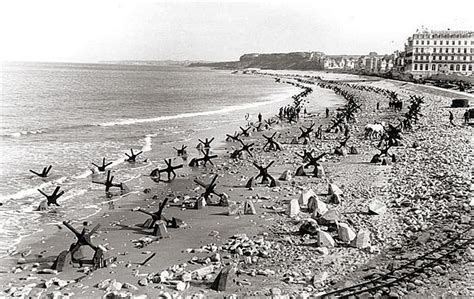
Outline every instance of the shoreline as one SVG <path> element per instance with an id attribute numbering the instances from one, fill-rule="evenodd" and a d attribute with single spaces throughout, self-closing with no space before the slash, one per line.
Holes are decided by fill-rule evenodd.
<path id="1" fill-rule="evenodd" d="M 240 202 L 251 200 L 257 210 L 257 215 L 243 215 L 234 217 L 225 215 L 226 208 L 210 206 L 200 210 L 183 210 L 171 204 L 165 211 L 165 215 L 180 217 L 188 224 L 187 228 L 170 230 L 171 237 L 151 244 L 141 249 L 130 248 L 130 240 L 142 237 L 142 230 L 137 230 L 135 225 L 147 217 L 129 211 L 138 205 L 150 209 L 156 209 L 157 202 L 151 199 L 151 194 L 157 194 L 160 200 L 170 195 L 170 190 L 154 188 L 150 194 L 141 193 L 129 201 L 117 201 L 107 217 L 97 216 L 90 222 L 103 224 L 98 235 L 93 241 L 109 246 L 109 253 L 117 255 L 118 259 L 113 268 L 104 268 L 58 289 L 63 293 L 71 292 L 78 296 L 101 297 L 105 292 L 94 287 L 96 283 L 109 277 L 137 286 L 138 281 L 154 272 L 160 272 L 174 265 L 187 263 L 189 268 L 203 267 L 196 261 L 211 254 L 208 250 L 188 252 L 187 248 L 196 248 L 213 242 L 220 248 L 236 233 L 245 233 L 251 238 L 257 236 L 270 242 L 271 257 L 248 263 L 243 259 L 219 249 L 222 259 L 217 263 L 211 263 L 218 269 L 220 264 L 237 262 L 240 273 L 237 285 L 224 293 L 212 292 L 206 283 L 195 285 L 191 283 L 181 295 L 199 294 L 209 296 L 221 296 L 234 293 L 257 296 L 274 295 L 278 292 L 292 295 L 315 294 L 335 284 L 366 262 L 379 256 L 379 252 L 394 246 L 390 237 L 404 232 L 399 223 L 401 215 L 386 196 L 396 174 L 392 170 L 401 166 L 409 167 L 403 161 L 392 166 L 379 166 L 367 163 L 374 151 L 370 143 L 360 138 L 365 121 L 374 119 L 375 101 L 382 101 L 380 97 L 358 92 L 364 102 L 364 108 L 353 130 L 354 137 L 350 142 L 360 150 L 360 155 L 330 156 L 322 163 L 326 171 L 326 178 L 295 177 L 291 182 L 280 182 L 281 186 L 275 188 L 257 187 L 250 191 L 242 187 L 250 176 L 256 175 L 256 170 L 248 160 L 232 160 L 225 154 L 219 157 L 215 167 L 189 172 L 193 177 L 197 176 L 207 183 L 215 173 L 219 174 L 218 190 L 229 194 L 230 200 Z M 328 201 L 326 192 L 328 182 L 335 182 L 346 192 L 342 203 L 334 206 L 344 213 L 345 220 L 355 227 L 370 229 L 373 233 L 373 249 L 366 251 L 339 245 L 321 254 L 312 237 L 297 234 L 298 227 L 309 217 L 304 211 L 295 218 L 289 218 L 281 213 L 290 199 L 299 197 L 302 190 L 313 188 L 323 201 Z M 269 132 L 280 132 L 284 150 L 277 153 L 261 151 L 262 141 L 258 132 L 244 142 L 255 142 L 257 161 L 265 165 L 272 160 L 278 161 L 270 170 L 270 174 L 278 178 L 284 170 L 295 170 L 300 163 L 295 154 L 307 146 L 289 144 L 292 137 L 300 134 L 299 127 L 315 121 L 326 126 L 330 120 L 319 117 L 322 111 L 310 110 L 312 117 L 302 119 L 294 126 L 284 125 Z M 34 251 L 47 250 L 50 255 L 67 248 L 64 239 L 73 241 L 72 234 L 63 228 Z M 351 215 L 367 205 L 367 199 L 382 198 L 389 208 L 384 216 Z M 152 283 L 129 291 L 135 294 L 147 294 L 152 297 L 160 291 L 174 294 L 177 283 L 159 284 Z M 333 150 L 341 138 L 337 133 L 326 133 L 324 139 L 310 144 L 317 152 Z M 151 252 L 159 252 L 157 257 L 150 261 L 148 266 L 134 266 L 133 261 L 144 260 Z M 75 270 L 57 275 L 60 279 L 77 280 L 78 274 Z M 392 121 L 396 115 L 384 107 L 383 113 L 376 118 Z M 317 268 L 325 269 L 328 277 L 319 284 L 314 282 L 314 277 L 323 274 Z M 10 274 L 12 279 L 21 285 L 19 278 L 32 268 L 27 268 L 15 274 Z M 230 152 L 236 144 L 226 143 L 220 151 Z M 403 156 L 403 150 L 409 150 L 409 144 L 395 151 Z M 268 271 L 264 274 L 252 275 L 251 270 Z M 51 278 L 51 275 L 39 275 L 39 280 Z M 212 282 L 218 271 L 214 271 L 208 283 Z M 118 223 L 127 225 L 122 229 L 117 229 Z M 42 293 L 46 290 L 34 288 L 34 292 Z M 7 283 L 2 279 L 1 285 L 6 289 Z M 412 141 L 410 132 L 407 142 Z M 433 114 L 426 117 L 432 121 Z M 143 274 L 132 275 L 136 271 Z M 45 291 L 50 292 L 54 287 Z"/>

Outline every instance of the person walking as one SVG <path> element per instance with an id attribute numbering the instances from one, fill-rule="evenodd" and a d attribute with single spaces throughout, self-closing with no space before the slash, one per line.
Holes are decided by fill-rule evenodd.
<path id="1" fill-rule="evenodd" d="M 456 126 L 453 121 L 454 121 L 454 116 L 452 112 L 453 111 L 449 111 L 449 115 L 450 113 L 449 118 L 450 123 L 452 126 Z"/>
<path id="2" fill-rule="evenodd" d="M 330 117 L 329 116 L 329 108 L 326 108 L 326 118 Z"/>
<path id="3" fill-rule="evenodd" d="M 469 109 L 466 109 L 465 113 L 464 114 L 464 124 L 468 124 L 469 122 L 469 118 L 470 120 L 469 113 L 470 115 Z"/>

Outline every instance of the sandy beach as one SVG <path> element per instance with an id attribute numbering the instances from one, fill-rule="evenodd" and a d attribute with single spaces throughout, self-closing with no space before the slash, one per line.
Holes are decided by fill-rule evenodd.
<path id="1" fill-rule="evenodd" d="M 274 84 L 299 84 L 300 90 L 321 88 L 323 83 L 332 93 L 335 87 L 354 96 L 362 107 L 356 114 L 356 122 L 350 123 L 350 137 L 342 150 L 344 155 L 335 154 L 335 150 L 345 138 L 343 132 L 325 132 L 338 111 L 331 106 L 329 117 L 325 117 L 324 107 L 310 104 L 320 101 L 312 92 L 303 98 L 308 109 L 295 124 L 275 118 L 269 128 L 242 138 L 245 144 L 253 144 L 252 157 L 230 158 L 231 153 L 242 146 L 236 142 L 225 142 L 210 151 L 219 157 L 212 160 L 214 166 L 190 168 L 179 156 L 171 164 L 185 164 L 172 183 L 156 183 L 144 176 L 127 186 L 133 191 L 119 200 L 107 202 L 98 214 L 81 222 L 70 223 L 79 231 L 101 225 L 91 239 L 93 244 L 105 249 L 105 257 L 110 260 L 107 267 L 94 270 L 76 265 L 61 272 L 43 271 L 52 267 L 52 259 L 76 241 L 74 234 L 62 224 L 43 231 L 41 239 L 25 240 L 15 253 L 2 260 L 1 296 L 22 297 L 68 296 L 90 298 L 162 297 L 167 298 L 270 296 L 284 298 L 300 296 L 321 296 L 327 292 L 356 284 L 388 271 L 436 247 L 466 229 L 472 237 L 472 152 L 473 128 L 463 124 L 463 109 L 449 108 L 452 99 L 461 96 L 450 92 L 391 80 L 367 80 L 356 76 L 349 82 L 340 81 L 336 74 L 329 74 L 318 81 L 311 72 L 259 71 L 249 76 L 270 76 L 280 80 Z M 474 250 L 472 243 L 418 274 L 392 286 L 375 290 L 371 295 L 410 296 L 474 296 L 472 273 Z M 413 128 L 402 133 L 401 144 L 389 149 L 398 159 L 385 165 L 369 162 L 379 151 L 376 146 L 379 140 L 365 138 L 365 125 L 377 122 L 396 125 L 407 111 L 411 95 L 424 96 L 420 118 Z M 168 235 L 163 238 L 153 237 L 153 230 L 140 227 L 149 217 L 136 208 L 156 213 L 165 197 L 169 199 L 163 213 L 165 219 L 178 218 L 185 223 L 177 228 L 167 227 Z M 218 174 L 216 192 L 227 194 L 230 206 L 210 205 L 197 210 L 190 206 L 203 191 L 193 179 L 208 183 Z M 300 156 L 306 150 L 314 150 L 313 156 L 329 153 L 319 161 L 326 174 L 316 177 L 311 175 L 312 167 L 306 170 L 308 176 L 295 176 L 295 171 L 304 164 Z M 276 187 L 261 183 L 247 189 L 246 182 L 260 173 L 253 163 L 266 166 L 273 161 L 267 172 L 277 181 Z M 402 111 L 390 109 L 387 95 L 351 86 L 367 86 L 395 91 L 404 104 Z M 330 219 L 309 210 L 308 201 L 309 197 L 317 198 L 334 216 Z M 293 140 L 314 123 L 314 131 L 321 125 L 324 130 L 320 140 L 311 132 L 307 145 L 300 139 L 296 145 Z M 213 284 L 220 271 L 232 267 L 224 291 L 216 291 Z M 282 151 L 264 151 L 265 137 L 275 133 Z M 343 192 L 335 197 L 328 193 L 328 184 L 335 184 Z M 197 139 L 187 143 L 189 153 L 196 157 Z M 295 198 L 300 210 L 289 216 L 288 209 Z M 454 113 L 456 127 L 450 124 L 448 110 Z M 83 251 L 85 258 L 91 258 L 94 252 L 88 248 Z M 228 214 L 237 207 L 250 213 Z M 284 180 L 279 179 L 286 170 L 294 174 Z M 339 109 L 347 103 L 340 95 Z M 279 107 L 274 107 L 272 114 L 277 115 Z M 321 239 L 330 235 L 330 241 Z M 311 189 L 315 196 L 307 195 Z M 351 154 L 351 147 L 358 151 Z M 220 201 L 214 196 L 213 203 Z"/>

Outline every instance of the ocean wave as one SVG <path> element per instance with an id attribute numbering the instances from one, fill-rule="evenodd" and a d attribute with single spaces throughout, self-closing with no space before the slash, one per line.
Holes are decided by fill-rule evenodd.
<path id="1" fill-rule="evenodd" d="M 0 196 L 0 202 L 3 202 L 9 200 L 16 200 L 35 195 L 39 194 L 37 190 L 38 189 L 43 189 L 48 187 L 54 184 L 60 184 L 64 182 L 69 178 L 65 176 L 54 180 L 40 184 L 30 188 L 24 189 L 12 194 L 4 195 Z"/>
<path id="2" fill-rule="evenodd" d="M 40 129 L 38 130 L 22 131 L 10 133 L 2 134 L 0 134 L 1 137 L 9 137 L 16 138 L 27 135 L 34 135 L 44 133 L 47 131 Z"/>
<path id="3" fill-rule="evenodd" d="M 272 100 L 257 102 L 249 103 L 242 105 L 237 105 L 225 107 L 217 110 L 214 110 L 198 112 L 183 113 L 175 115 L 165 116 L 161 116 L 153 118 L 146 118 L 138 119 L 134 118 L 102 123 L 97 125 L 103 127 L 116 126 L 120 126 L 137 124 L 144 123 L 157 122 L 176 119 L 196 117 L 199 116 L 205 116 L 218 114 L 229 113 L 235 111 L 248 109 L 271 104 L 283 101 L 288 100 L 287 97 L 279 97 Z"/>

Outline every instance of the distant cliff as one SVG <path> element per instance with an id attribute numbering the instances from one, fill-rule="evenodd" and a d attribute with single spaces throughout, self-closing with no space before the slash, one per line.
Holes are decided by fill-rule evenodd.
<path id="1" fill-rule="evenodd" d="M 283 53 L 261 54 L 255 53 L 242 55 L 238 61 L 207 63 L 193 63 L 188 66 L 193 67 L 209 67 L 223 69 L 238 69 L 249 68 L 272 69 L 309 70 L 323 70 L 323 63 L 320 58 L 322 56 L 315 52 L 294 52 L 292 53 Z"/>

